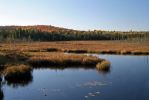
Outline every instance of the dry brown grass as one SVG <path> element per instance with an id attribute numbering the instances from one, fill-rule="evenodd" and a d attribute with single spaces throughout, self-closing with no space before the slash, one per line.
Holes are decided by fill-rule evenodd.
<path id="1" fill-rule="evenodd" d="M 37 66 L 95 66 L 97 63 L 102 61 L 103 60 L 96 57 L 83 55 L 77 54 L 70 54 L 58 53 L 54 52 L 56 53 L 41 52 L 41 53 L 39 52 L 37 53 L 31 53 L 29 54 L 33 56 L 29 59 L 28 63 L 29 61 L 29 65 L 30 63 L 31 65 L 36 67 Z"/>
<path id="2" fill-rule="evenodd" d="M 17 79 L 28 78 L 26 77 L 30 76 L 32 69 L 31 68 L 27 66 L 22 64 L 23 65 L 7 65 L 5 70 L 4 71 L 4 75 L 6 80 L 10 80 Z"/>
<path id="3" fill-rule="evenodd" d="M 71 53 L 88 53 L 90 51 L 85 50 L 81 50 L 77 49 L 79 50 L 75 49 L 71 50 L 73 49 L 69 50 L 65 50 L 64 52 Z"/>
<path id="4" fill-rule="evenodd" d="M 15 59 L 17 59 L 16 62 L 24 61 L 23 63 L 27 63 L 26 61 L 28 61 L 31 65 L 36 66 L 96 66 L 96 64 L 103 61 L 104 60 L 95 57 L 78 54 L 65 54 L 62 52 L 77 53 L 93 53 L 112 54 L 124 54 L 143 55 L 149 55 L 149 43 L 147 42 L 141 42 L 143 43 L 135 42 L 134 42 L 114 41 L 60 41 L 56 42 L 41 42 L 21 43 L 17 43 L 14 45 L 13 43 L 13 45 L 9 43 L 0 43 L 0 52 L 0 69 L 3 70 L 4 70 L 3 65 L 7 64 L 8 62 L 12 62 L 14 65 Z M 103 63 L 103 65 L 107 65 L 104 62 Z M 12 68 L 11 66 L 9 70 Z M 18 69 L 13 69 L 16 70 Z"/>
<path id="5" fill-rule="evenodd" d="M 87 53 L 85 52 L 93 53 L 97 53 L 114 54 L 138 54 L 140 53 L 132 53 L 135 51 L 141 52 L 140 54 L 149 54 L 149 42 L 144 42 L 138 43 L 140 42 L 135 42 L 117 41 L 60 41 L 56 42 L 41 42 L 23 43 L 19 43 L 15 44 L 15 47 L 11 48 L 10 44 L 5 43 L 1 43 L 0 46 L 1 46 L 0 51 L 4 51 L 3 52 L 12 50 L 24 52 L 30 51 L 35 52 L 39 52 L 39 51 L 43 52 L 47 51 L 52 52 L 54 51 L 59 52 L 59 51 L 64 52 L 64 51 L 76 53 Z M 125 51 L 127 52 L 124 52 Z"/>
<path id="6" fill-rule="evenodd" d="M 98 70 L 105 70 L 106 71 L 110 69 L 110 62 L 105 60 L 106 61 L 103 61 L 97 64 L 96 67 Z"/>

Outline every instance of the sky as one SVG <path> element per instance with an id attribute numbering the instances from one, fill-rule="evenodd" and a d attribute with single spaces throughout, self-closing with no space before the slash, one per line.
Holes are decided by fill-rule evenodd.
<path id="1" fill-rule="evenodd" d="M 71 29 L 84 30 L 107 30 L 128 31 L 132 30 L 141 31 L 148 31 L 149 29 L 149 0 L 0 0 L 0 25 L 4 26 L 9 25 L 50 25 L 67 28 Z"/>

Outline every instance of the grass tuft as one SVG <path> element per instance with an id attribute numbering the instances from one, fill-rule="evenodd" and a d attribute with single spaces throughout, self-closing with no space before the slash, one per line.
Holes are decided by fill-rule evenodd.
<path id="1" fill-rule="evenodd" d="M 105 60 L 106 61 L 103 61 L 97 64 L 96 67 L 98 70 L 102 70 L 106 71 L 110 69 L 110 64 L 111 66 L 110 62 Z"/>
<path id="2" fill-rule="evenodd" d="M 83 65 L 88 66 L 96 66 L 96 64 L 104 60 L 102 59 L 100 59 L 96 57 L 90 56 L 88 56 L 84 58 L 82 62 Z"/>
<path id="3" fill-rule="evenodd" d="M 29 76 L 30 76 L 32 69 L 31 68 L 27 66 L 22 64 L 23 65 L 12 65 L 14 66 L 8 65 L 10 66 L 7 65 L 6 69 L 4 71 L 4 75 L 6 80 L 13 80 L 27 78 Z"/>

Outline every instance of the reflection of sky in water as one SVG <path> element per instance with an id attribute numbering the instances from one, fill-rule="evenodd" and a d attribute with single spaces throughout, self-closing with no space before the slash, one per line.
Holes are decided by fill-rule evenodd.
<path id="1" fill-rule="evenodd" d="M 33 71 L 33 78 L 31 83 L 24 87 L 13 88 L 13 87 L 5 85 L 2 88 L 5 96 L 4 99 L 7 100 L 50 100 L 69 100 L 67 99 L 74 100 L 85 100 L 83 99 L 92 100 L 125 100 L 148 100 L 149 98 L 148 94 L 149 92 L 149 66 L 147 58 L 147 56 L 128 56 L 106 55 L 99 55 L 99 57 L 107 59 L 111 62 L 112 66 L 110 72 L 105 74 L 101 72 L 99 72 L 94 69 L 85 69 L 81 68 L 77 69 L 73 68 L 73 69 L 56 70 L 52 69 L 37 69 Z"/>

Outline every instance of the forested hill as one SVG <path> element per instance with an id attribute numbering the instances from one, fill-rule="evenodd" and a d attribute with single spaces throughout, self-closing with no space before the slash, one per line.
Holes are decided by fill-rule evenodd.
<path id="1" fill-rule="evenodd" d="M 69 29 L 45 25 L 38 25 L 34 26 L 0 26 L 0 41 L 12 41 L 10 40 L 17 41 L 57 41 L 74 40 L 119 40 L 136 39 L 149 39 L 149 32 L 137 32 L 131 31 L 127 32 L 111 31 L 103 31 L 99 30 L 89 31 L 82 31 Z"/>

